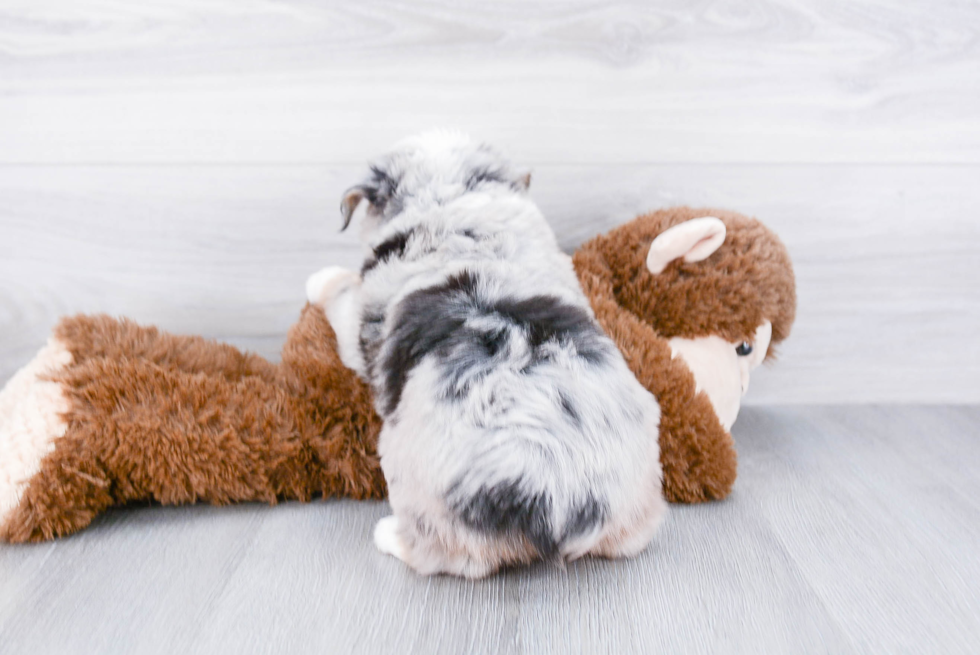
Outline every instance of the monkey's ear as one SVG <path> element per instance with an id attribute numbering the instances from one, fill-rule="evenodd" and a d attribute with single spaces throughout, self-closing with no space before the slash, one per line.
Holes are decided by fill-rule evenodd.
<path id="1" fill-rule="evenodd" d="M 348 189 L 344 194 L 341 201 L 340 208 L 341 213 L 344 222 L 341 231 L 345 230 L 349 226 L 352 216 L 362 200 L 369 196 L 371 189 L 365 185 L 357 185 Z"/>
<path id="2" fill-rule="evenodd" d="M 682 257 L 687 262 L 695 262 L 705 259 L 717 250 L 725 240 L 726 226 L 720 219 L 713 217 L 702 217 L 689 220 L 672 227 L 658 235 L 651 244 L 646 261 L 647 266 L 651 273 L 660 274 L 670 262 Z"/>

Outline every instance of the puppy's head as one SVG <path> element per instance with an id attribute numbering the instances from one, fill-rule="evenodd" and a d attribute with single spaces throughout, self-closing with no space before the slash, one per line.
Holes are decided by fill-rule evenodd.
<path id="1" fill-rule="evenodd" d="M 515 170 L 507 159 L 486 144 L 474 142 L 466 135 L 456 131 L 439 130 L 424 133 L 401 141 L 390 152 L 371 163 L 368 178 L 346 191 L 340 204 L 344 230 L 348 226 L 355 211 L 362 201 L 367 201 L 367 220 L 373 224 L 385 223 L 408 208 L 444 204 L 466 193 L 473 192 L 526 192 L 530 182 L 530 173 Z"/>

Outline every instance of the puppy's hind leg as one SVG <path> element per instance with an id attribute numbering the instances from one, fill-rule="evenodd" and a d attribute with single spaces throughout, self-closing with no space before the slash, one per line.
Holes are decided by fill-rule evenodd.
<path id="1" fill-rule="evenodd" d="M 621 509 L 604 528 L 603 535 L 589 554 L 608 558 L 631 557 L 638 554 L 645 549 L 662 523 L 668 511 L 668 507 L 662 493 L 662 476 L 656 439 L 652 440 L 648 456 L 648 467 L 630 505 Z"/>
<path id="2" fill-rule="evenodd" d="M 308 278 L 306 285 L 307 298 L 310 303 L 322 308 L 336 335 L 339 354 L 343 363 L 363 377 L 366 369 L 359 343 L 361 316 L 361 279 L 358 274 L 342 267 L 326 267 Z"/>
<path id="3" fill-rule="evenodd" d="M 390 555 L 405 562 L 405 552 L 398 533 L 399 522 L 396 516 L 392 515 L 379 520 L 375 527 L 374 534 L 374 541 L 376 546 L 381 553 Z"/>
<path id="4" fill-rule="evenodd" d="M 604 531 L 605 533 L 596 545 L 589 551 L 592 555 L 609 558 L 631 557 L 637 555 L 645 549 L 662 523 L 667 513 L 667 505 L 660 492 L 660 480 L 658 475 L 646 495 L 629 511 L 611 521 Z"/>
<path id="5" fill-rule="evenodd" d="M 460 542 L 458 537 L 441 538 L 434 534 L 421 534 L 408 523 L 393 515 L 380 519 L 375 528 L 374 537 L 375 544 L 380 552 L 396 557 L 422 575 L 449 574 L 475 579 L 483 578 L 495 572 L 504 562 L 503 554 L 493 547 L 476 549 L 483 552 L 472 553 Z"/>

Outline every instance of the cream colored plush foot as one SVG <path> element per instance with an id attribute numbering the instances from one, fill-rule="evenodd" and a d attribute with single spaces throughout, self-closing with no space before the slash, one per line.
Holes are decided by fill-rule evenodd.
<path id="1" fill-rule="evenodd" d="M 360 278 L 358 274 L 348 269 L 341 267 L 331 266 L 320 270 L 309 277 L 306 283 L 306 292 L 308 301 L 312 304 L 324 308 L 328 307 L 332 300 L 348 288 L 359 284 Z"/>
<path id="2" fill-rule="evenodd" d="M 325 315 L 336 335 L 339 355 L 344 365 L 353 370 L 363 377 L 366 372 L 360 345 L 361 311 L 360 290 L 361 278 L 357 273 L 342 267 L 327 267 L 309 277 L 306 284 L 307 298 L 310 303 L 323 309 Z"/>
<path id="3" fill-rule="evenodd" d="M 53 450 L 57 439 L 64 435 L 67 427 L 62 415 L 70 409 L 69 402 L 58 383 L 40 379 L 46 375 L 57 372 L 72 362 L 71 354 L 60 341 L 53 338 L 38 353 L 32 361 L 15 374 L 0 392 L 0 527 L 4 524 L 9 513 L 16 508 L 27 485 L 39 469 L 42 458 Z"/>

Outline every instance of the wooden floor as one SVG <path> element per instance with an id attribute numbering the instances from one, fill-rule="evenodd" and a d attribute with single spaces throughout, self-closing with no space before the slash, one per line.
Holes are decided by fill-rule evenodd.
<path id="1" fill-rule="evenodd" d="M 722 504 L 674 506 L 663 531 L 643 555 L 628 561 L 585 560 L 562 569 L 547 565 L 511 571 L 484 581 L 418 577 L 396 560 L 376 553 L 369 535 L 374 522 L 388 512 L 385 503 L 334 501 L 277 506 L 138 508 L 114 511 L 79 535 L 50 544 L 0 548 L 0 653 L 422 653 L 975 653 L 980 649 L 980 477 L 979 407 L 805 407 L 747 408 L 734 428 L 740 454 L 740 476 L 733 496 Z"/>
<path id="2" fill-rule="evenodd" d="M 350 653 L 519 652 L 980 653 L 980 427 L 980 4 L 964 2 L 857 0 L 727 2 L 358 0 L 31 0 L 0 5 L 0 385 L 37 352 L 59 315 L 105 311 L 177 331 L 221 338 L 274 359 L 303 302 L 304 278 L 326 264 L 358 265 L 356 230 L 339 234 L 338 198 L 363 175 L 365 161 L 408 133 L 436 126 L 455 126 L 491 142 L 534 171 L 531 190 L 566 250 L 647 210 L 680 204 L 726 207 L 757 216 L 781 234 L 795 261 L 799 295 L 798 321 L 775 366 L 757 372 L 737 425 L 741 477 L 729 502 L 674 509 L 657 542 L 637 560 L 515 570 L 483 582 L 418 578 L 373 550 L 368 533 L 386 505 L 335 501 L 308 505 L 124 509 L 114 512 L 77 537 L 39 546 L 0 546 L 0 653 Z"/>

